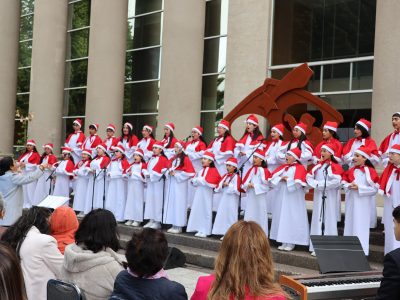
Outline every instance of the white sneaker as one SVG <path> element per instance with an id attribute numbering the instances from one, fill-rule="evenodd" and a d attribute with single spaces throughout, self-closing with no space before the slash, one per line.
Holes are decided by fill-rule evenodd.
<path id="1" fill-rule="evenodd" d="M 240 216 L 244 216 L 245 212 L 246 211 L 242 210 L 240 212 Z"/>
<path id="2" fill-rule="evenodd" d="M 141 223 L 137 221 L 133 221 L 131 225 L 131 226 L 135 227 L 139 227 Z"/>
<path id="3" fill-rule="evenodd" d="M 169 230 L 171 231 L 167 231 L 173 234 L 178 234 L 182 232 L 182 228 L 177 226 L 174 227 Z"/>
<path id="4" fill-rule="evenodd" d="M 154 224 L 154 220 L 149 220 L 149 222 L 142 227 L 147 228 L 152 228 L 153 224 Z"/>
<path id="5" fill-rule="evenodd" d="M 199 232 L 195 234 L 196 237 L 205 238 L 208 236 L 204 233 L 200 232 Z"/>
<path id="6" fill-rule="evenodd" d="M 286 245 L 284 242 L 282 245 L 278 246 L 278 250 L 285 250 L 283 249 L 287 246 Z"/>
<path id="7" fill-rule="evenodd" d="M 129 220 L 124 224 L 128 226 L 132 225 L 133 221 L 132 220 Z"/>
<path id="8" fill-rule="evenodd" d="M 157 229 L 155 230 L 161 229 L 161 225 L 160 222 L 155 222 L 149 227 L 155 229 Z"/>
<path id="9" fill-rule="evenodd" d="M 293 244 L 287 244 L 286 247 L 285 246 L 283 250 L 286 251 L 293 251 L 295 247 L 295 245 Z"/>
<path id="10" fill-rule="evenodd" d="M 175 231 L 175 226 L 173 226 L 166 231 L 169 233 L 173 233 L 174 229 Z"/>
<path id="11" fill-rule="evenodd" d="M 224 238 L 224 236 L 223 236 L 220 238 L 221 242 Z"/>
<path id="12" fill-rule="evenodd" d="M 310 253 L 312 257 L 313 255 L 315 257 L 316 255 L 315 251 L 313 251 Z"/>
<path id="13" fill-rule="evenodd" d="M 83 218 L 85 216 L 84 212 L 80 212 L 77 216 L 78 217 Z"/>

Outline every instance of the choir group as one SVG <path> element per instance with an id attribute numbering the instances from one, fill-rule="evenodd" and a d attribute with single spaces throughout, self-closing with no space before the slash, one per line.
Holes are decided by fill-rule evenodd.
<path id="1" fill-rule="evenodd" d="M 300 122 L 292 130 L 293 139 L 285 141 L 283 137 L 285 128 L 283 124 L 277 124 L 272 127 L 268 141 L 261 134 L 257 117 L 253 115 L 247 116 L 245 133 L 238 142 L 231 136 L 229 121 L 221 120 L 217 127 L 218 136 L 207 146 L 202 136 L 204 130 L 199 126 L 194 127 L 187 141 L 177 140 L 174 135 L 175 125 L 168 122 L 164 127 L 164 138 L 158 142 L 153 137 L 154 127 L 147 125 L 143 127 L 141 141 L 133 133 L 133 126 L 129 123 L 124 124 L 121 137 L 115 137 L 115 126 L 111 123 L 106 129 L 106 139 L 102 140 L 98 135 L 99 124 L 90 124 L 88 138 L 81 131 L 82 121 L 78 119 L 73 122 L 74 132 L 69 135 L 62 150 L 62 160 L 58 162 L 53 153 L 53 144 L 45 144 L 42 156 L 38 154 L 34 140 L 28 140 L 25 152 L 18 159 L 23 173 L 32 172 L 39 163 L 46 167 L 42 177 L 35 182 L 24 186 L 24 206 L 29 207 L 37 204 L 49 194 L 69 197 L 72 188 L 74 194 L 73 209 L 83 215 L 95 208 L 105 208 L 113 212 L 118 222 L 133 226 L 140 226 L 145 219 L 149 221 L 143 226 L 159 229 L 163 223 L 172 225 L 168 232 L 181 233 L 183 228 L 199 237 L 206 237 L 212 234 L 224 236 L 230 226 L 238 220 L 239 214 L 244 215 L 244 219 L 257 222 L 270 238 L 282 244 L 278 249 L 289 252 L 297 245 L 309 245 L 311 254 L 315 256 L 309 235 L 338 235 L 337 223 L 341 218 L 341 189 L 345 191 L 345 220 L 344 235 L 359 237 L 365 254 L 369 253 L 369 230 L 377 225 L 376 195 L 379 191 L 384 197 L 384 212 L 382 220 L 385 227 L 385 254 L 400 246 L 395 239 L 391 214 L 393 209 L 400 204 L 400 111 L 392 115 L 392 124 L 395 130 L 384 139 L 379 148 L 370 136 L 371 122 L 361 118 L 354 126 L 354 137 L 342 146 L 337 137 L 338 123 L 326 122 L 323 127 L 322 142 L 315 147 L 306 138 L 307 125 Z M 305 197 L 308 190 L 313 190 L 313 212 L 310 226 L 308 219 Z M 380 177 L 374 168 L 378 166 L 386 167 Z M 271 229 L 267 218 L 272 218 Z M 214 223 L 212 212 L 216 212 Z"/>

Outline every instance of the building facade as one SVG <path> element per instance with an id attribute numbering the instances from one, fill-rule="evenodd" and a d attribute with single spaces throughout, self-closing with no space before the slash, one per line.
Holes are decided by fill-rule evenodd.
<path id="1" fill-rule="evenodd" d="M 177 137 L 186 138 L 193 126 L 200 124 L 204 127 L 206 140 L 210 141 L 215 134 L 216 123 L 268 77 L 280 79 L 289 71 L 301 63 L 308 62 L 315 73 L 307 88 L 341 112 L 345 120 L 339 133 L 343 141 L 351 137 L 353 124 L 361 117 L 372 119 L 372 134 L 378 142 L 391 131 L 390 116 L 400 109 L 397 98 L 397 54 L 400 43 L 400 33 L 393 29 L 399 26 L 400 2 L 392 0 L 139 0 L 1 0 L 0 5 L 0 100 L 1 153 L 10 153 L 21 148 L 27 137 L 34 138 L 39 145 L 52 142 L 58 150 L 76 117 L 83 119 L 85 124 L 99 123 L 101 137 L 108 123 L 115 123 L 118 135 L 124 121 L 131 121 L 138 135 L 144 123 L 157 127 L 157 137 L 161 137 L 163 123 L 175 122 Z M 295 109 L 299 114 L 308 112 L 321 122 L 318 109 L 306 106 Z M 243 122 L 237 121 L 233 126 L 233 134 L 238 139 L 243 131 Z M 268 120 L 263 120 L 264 131 L 268 128 Z"/>

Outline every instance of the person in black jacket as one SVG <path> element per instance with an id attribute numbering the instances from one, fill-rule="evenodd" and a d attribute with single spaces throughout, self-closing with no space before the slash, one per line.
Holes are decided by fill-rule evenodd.
<path id="1" fill-rule="evenodd" d="M 121 271 L 116 278 L 113 292 L 109 300 L 185 300 L 188 298 L 184 286 L 168 279 L 163 267 L 168 255 L 168 244 L 164 234 L 160 231 L 149 228 L 144 228 L 143 230 L 134 233 L 131 240 L 127 243 L 126 256 L 128 266 L 127 270 Z"/>
<path id="2" fill-rule="evenodd" d="M 384 300 L 400 299 L 400 248 L 398 248 L 386 254 L 384 260 L 383 278 L 379 289 L 377 295 L 376 300 Z M 395 231 L 395 236 L 396 240 L 400 241 L 400 206 L 397 206 L 392 212 Z M 384 225 L 390 226 L 388 223 Z"/>

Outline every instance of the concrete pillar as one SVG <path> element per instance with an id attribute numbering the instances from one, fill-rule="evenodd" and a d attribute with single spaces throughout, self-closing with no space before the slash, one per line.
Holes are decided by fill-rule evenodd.
<path id="1" fill-rule="evenodd" d="M 205 9 L 205 1 L 169 0 L 164 0 L 164 6 L 163 27 L 162 40 L 161 77 L 160 88 L 159 115 L 157 133 L 158 138 L 163 135 L 163 125 L 167 122 L 173 122 L 176 127 L 175 135 L 181 139 L 185 137 L 189 134 L 192 127 L 200 123 L 201 95 L 204 39 Z"/>
<path id="2" fill-rule="evenodd" d="M 20 1 L 10 0 L 5 0 L 0 2 L 0 88 L 1 105 L 0 114 L 0 127 L 2 130 L 2 135 L 0 141 L 0 154 L 8 154 L 12 153 L 12 149 L 14 136 L 14 127 L 16 96 L 17 75 L 18 61 L 19 37 L 20 11 Z"/>
<path id="3" fill-rule="evenodd" d="M 228 18 L 226 76 L 225 91 L 224 116 L 228 114 L 232 109 L 252 91 L 263 83 L 266 77 L 268 64 L 270 33 L 271 8 L 272 0 L 261 1 L 257 0 L 237 0 L 229 2 Z M 240 138 L 244 130 L 243 118 L 239 118 L 232 126 L 232 132 L 235 138 Z"/>
<path id="4" fill-rule="evenodd" d="M 400 111 L 398 87 L 400 83 L 398 72 L 400 68 L 400 62 L 398 58 L 398 53 L 400 46 L 400 32 L 397 30 L 393 30 L 393 28 L 399 28 L 400 24 L 400 20 L 398 17 L 400 13 L 400 1 L 394 0 L 385 0 L 387 1 L 377 0 L 375 39 L 374 61 L 373 82 L 372 107 L 372 137 L 376 139 L 378 145 L 386 135 L 393 131 L 391 124 L 391 117 L 394 112 Z"/>
<path id="5" fill-rule="evenodd" d="M 54 149 L 56 153 L 60 153 L 60 139 L 62 128 L 62 118 L 64 94 L 65 59 L 68 10 L 68 0 L 41 0 L 35 2 L 35 11 L 33 31 L 32 61 L 29 111 L 34 113 L 34 119 L 29 123 L 28 132 L 28 136 L 35 139 L 39 147 L 45 143 L 54 143 Z"/>
<path id="6" fill-rule="evenodd" d="M 123 108 L 124 86 L 125 61 L 128 0 L 124 0 L 114 1 L 108 0 L 106 1 L 91 1 L 91 13 L 89 43 L 89 53 L 86 106 L 86 120 L 85 118 L 86 130 L 90 123 L 98 123 L 100 126 L 99 133 L 103 138 L 107 124 L 114 123 L 117 127 L 117 135 L 121 128 Z"/>

